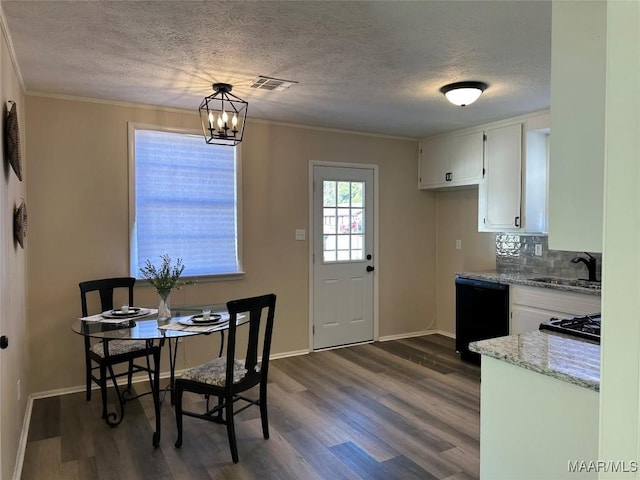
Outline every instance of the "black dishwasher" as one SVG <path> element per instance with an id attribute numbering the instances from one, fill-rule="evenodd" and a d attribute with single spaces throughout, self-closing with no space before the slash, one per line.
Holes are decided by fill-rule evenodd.
<path id="1" fill-rule="evenodd" d="M 480 355 L 474 352 L 469 351 L 468 344 L 474 341 L 509 335 L 509 294 L 508 285 L 487 281 L 457 277 L 455 282 L 456 288 L 456 348 L 462 359 L 473 363 L 480 364 Z"/>

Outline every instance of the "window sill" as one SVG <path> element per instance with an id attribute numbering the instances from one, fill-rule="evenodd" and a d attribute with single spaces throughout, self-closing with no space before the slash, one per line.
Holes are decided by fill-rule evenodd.
<path id="1" fill-rule="evenodd" d="M 173 288 L 182 288 L 186 286 L 203 283 L 243 280 L 245 276 L 245 271 L 240 272 L 221 274 L 202 275 L 192 276 L 184 276 L 180 277 L 175 287 Z M 151 285 L 146 279 L 141 278 L 137 278 L 137 283 L 140 285 Z"/>

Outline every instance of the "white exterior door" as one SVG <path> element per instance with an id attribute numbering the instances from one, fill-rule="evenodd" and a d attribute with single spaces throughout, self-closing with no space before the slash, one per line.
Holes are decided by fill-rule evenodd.
<path id="1" fill-rule="evenodd" d="M 313 166 L 313 348 L 317 349 L 374 340 L 374 311 L 373 307 L 375 255 L 373 251 L 374 213 L 374 169 L 368 168 Z"/>

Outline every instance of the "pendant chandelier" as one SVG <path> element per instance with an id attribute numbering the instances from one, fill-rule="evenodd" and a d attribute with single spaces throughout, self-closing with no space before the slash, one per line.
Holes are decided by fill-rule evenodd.
<path id="1" fill-rule="evenodd" d="M 199 112 L 205 139 L 207 143 L 221 145 L 234 146 L 242 141 L 248 105 L 247 102 L 230 93 L 232 89 L 232 85 L 224 83 L 216 83 L 212 85 L 214 92 L 213 94 L 204 98 L 199 108 Z"/>

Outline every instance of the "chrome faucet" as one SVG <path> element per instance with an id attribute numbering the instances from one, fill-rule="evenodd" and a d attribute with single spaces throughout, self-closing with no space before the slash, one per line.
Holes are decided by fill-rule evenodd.
<path id="1" fill-rule="evenodd" d="M 587 279 L 590 281 L 597 282 L 596 275 L 596 258 L 590 254 L 584 251 L 588 258 L 579 255 L 571 259 L 571 263 L 576 263 L 583 262 L 587 266 L 589 278 Z"/>

